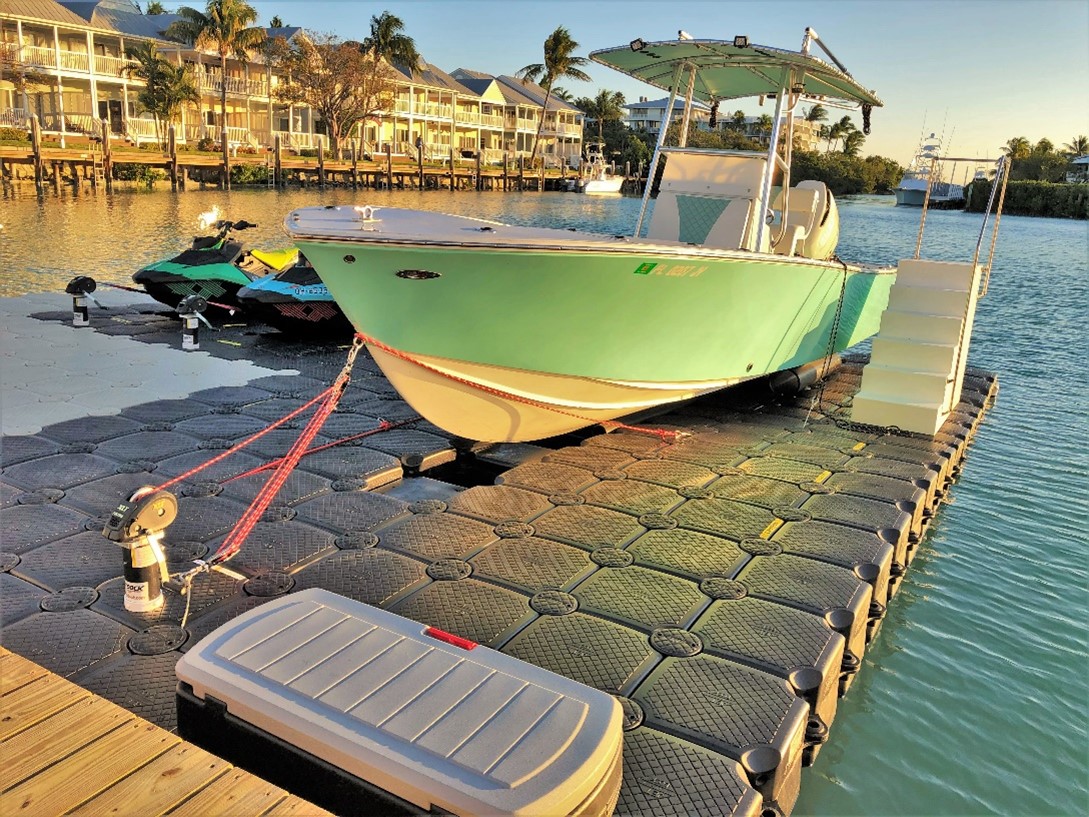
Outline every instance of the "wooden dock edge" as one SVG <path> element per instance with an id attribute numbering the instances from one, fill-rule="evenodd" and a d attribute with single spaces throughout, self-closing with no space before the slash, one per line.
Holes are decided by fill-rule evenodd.
<path id="1" fill-rule="evenodd" d="M 16 654 L 0 647 L 0 765 L 5 770 L 0 783 L 0 815 L 116 814 L 169 815 L 176 817 L 221 814 L 285 817 L 289 815 L 328 815 L 324 810 L 253 775 Z"/>

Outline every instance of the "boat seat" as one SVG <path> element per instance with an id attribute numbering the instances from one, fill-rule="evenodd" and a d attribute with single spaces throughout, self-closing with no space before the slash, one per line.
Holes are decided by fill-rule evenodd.
<path id="1" fill-rule="evenodd" d="M 767 160 L 761 155 L 688 148 L 662 148 L 665 163 L 654 208 L 647 231 L 647 238 L 680 242 L 721 249 L 754 250 L 758 223 L 755 205 Z"/>
<path id="2" fill-rule="evenodd" d="M 298 251 L 295 247 L 276 250 L 264 250 L 256 249 L 252 250 L 250 254 L 255 258 L 273 269 L 280 271 L 292 266 L 296 263 L 298 256 Z"/>
<path id="3" fill-rule="evenodd" d="M 647 238 L 678 241 L 703 246 L 727 249 L 739 249 L 743 247 L 749 227 L 753 203 L 751 199 L 669 192 L 659 192 L 647 233 Z"/>
<path id="4" fill-rule="evenodd" d="M 774 228 L 771 233 L 781 236 L 771 246 L 771 251 L 776 254 L 792 256 L 801 254 L 803 244 L 823 214 L 821 190 L 795 187 L 790 189 L 787 198 L 787 208 L 783 215 L 784 226 L 780 235 Z M 782 194 L 780 194 L 779 209 L 781 208 Z"/>

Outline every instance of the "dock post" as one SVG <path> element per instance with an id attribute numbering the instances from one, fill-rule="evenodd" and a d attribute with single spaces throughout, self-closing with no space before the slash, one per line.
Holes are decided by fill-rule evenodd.
<path id="1" fill-rule="evenodd" d="M 450 188 L 451 192 L 455 190 L 456 178 L 456 173 L 454 153 L 454 147 L 452 143 L 450 144 L 449 151 L 450 181 Z"/>
<path id="2" fill-rule="evenodd" d="M 354 136 L 351 143 L 351 163 L 352 169 L 351 173 L 353 190 L 358 188 L 358 144 Z"/>
<path id="3" fill-rule="evenodd" d="M 103 172 L 107 193 L 112 191 L 113 172 L 112 163 L 112 150 L 110 140 L 110 127 L 108 122 L 102 120 L 101 127 L 103 158 Z"/>
<path id="4" fill-rule="evenodd" d="M 518 191 L 523 193 L 524 189 L 524 155 L 518 155 Z"/>
<path id="5" fill-rule="evenodd" d="M 504 150 L 503 159 L 503 191 L 506 192 L 509 190 L 509 154 Z"/>
<path id="6" fill-rule="evenodd" d="M 476 178 L 476 191 L 483 191 L 482 164 L 482 154 L 480 149 L 478 148 L 476 152 L 475 162 Z"/>
<path id="7" fill-rule="evenodd" d="M 175 126 L 171 123 L 168 127 L 167 141 L 168 143 L 168 151 L 170 162 L 169 171 L 172 189 L 176 191 L 178 183 L 178 172 L 177 151 Z"/>
<path id="8" fill-rule="evenodd" d="M 386 173 L 387 189 L 391 191 L 393 186 L 392 163 L 392 152 L 390 143 L 387 142 L 384 146 L 384 151 L 386 155 Z"/>
<path id="9" fill-rule="evenodd" d="M 317 158 L 318 176 L 319 188 L 324 189 L 326 183 L 324 159 L 324 136 L 318 133 L 317 138 Z"/>
<path id="10" fill-rule="evenodd" d="M 228 135 L 225 125 L 221 130 L 222 165 L 220 170 L 221 178 L 221 188 L 225 190 L 230 190 L 230 161 Z"/>
<path id="11" fill-rule="evenodd" d="M 282 186 L 282 157 L 281 136 L 277 133 L 274 138 L 274 182 L 277 187 Z"/>
<path id="12" fill-rule="evenodd" d="M 41 152 L 41 134 L 39 121 L 37 115 L 30 116 L 31 132 L 31 139 L 33 158 L 34 175 L 36 187 L 40 189 L 43 183 L 44 167 Z"/>

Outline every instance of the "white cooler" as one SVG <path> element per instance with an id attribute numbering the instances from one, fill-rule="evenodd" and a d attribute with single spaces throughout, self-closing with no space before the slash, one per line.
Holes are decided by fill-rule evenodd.
<path id="1" fill-rule="evenodd" d="M 236 617 L 203 639 L 177 663 L 179 734 L 323 806 L 342 812 L 426 812 L 462 815 L 610 815 L 616 803 L 621 779 L 622 717 L 620 704 L 610 695 L 506 655 L 371 606 L 313 588 L 283 597 Z"/>

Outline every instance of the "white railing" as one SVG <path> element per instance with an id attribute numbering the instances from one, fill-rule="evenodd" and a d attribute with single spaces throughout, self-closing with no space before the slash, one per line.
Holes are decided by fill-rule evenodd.
<path id="1" fill-rule="evenodd" d="M 88 135 L 97 136 L 101 135 L 101 120 L 90 114 L 68 114 L 65 118 L 65 125 L 67 132 L 83 133 Z"/>
<path id="2" fill-rule="evenodd" d="M 157 142 L 160 138 L 160 133 L 157 133 L 155 120 L 138 117 L 130 117 L 125 120 L 125 126 L 126 134 L 131 140 L 137 144 L 144 142 Z"/>
<path id="3" fill-rule="evenodd" d="M 481 115 L 476 111 L 458 111 L 455 116 L 457 122 L 464 124 L 480 124 Z"/>
<path id="4" fill-rule="evenodd" d="M 118 57 L 102 55 L 94 55 L 94 70 L 96 74 L 110 75 L 116 77 L 121 75 L 122 68 L 126 65 L 135 64 L 132 60 L 128 60 Z"/>
<path id="5" fill-rule="evenodd" d="M 26 66 L 56 68 L 56 54 L 53 48 L 34 46 L 23 46 L 22 51 L 22 61 Z"/>
<path id="6" fill-rule="evenodd" d="M 486 114 L 481 114 L 480 119 L 480 123 L 485 126 L 495 128 L 502 128 L 504 124 L 504 119 L 502 115 Z"/>
<path id="7" fill-rule="evenodd" d="M 60 52 L 60 66 L 62 69 L 75 72 L 86 73 L 90 70 L 89 65 L 90 61 L 87 53 L 62 50 Z"/>
<path id="8" fill-rule="evenodd" d="M 227 92 L 235 94 L 267 97 L 268 93 L 268 84 L 261 80 L 253 80 L 239 77 L 227 76 L 225 82 Z M 224 81 L 221 75 L 217 73 L 204 73 L 200 75 L 201 89 L 219 92 L 223 90 Z"/>
<path id="9" fill-rule="evenodd" d="M 0 127 L 23 128 L 29 128 L 29 118 L 25 110 L 20 108 L 8 108 L 0 112 Z"/>
<path id="10" fill-rule="evenodd" d="M 316 148 L 316 141 L 314 135 L 307 133 L 280 131 L 273 131 L 272 136 L 280 136 L 282 148 L 294 150 Z"/>

